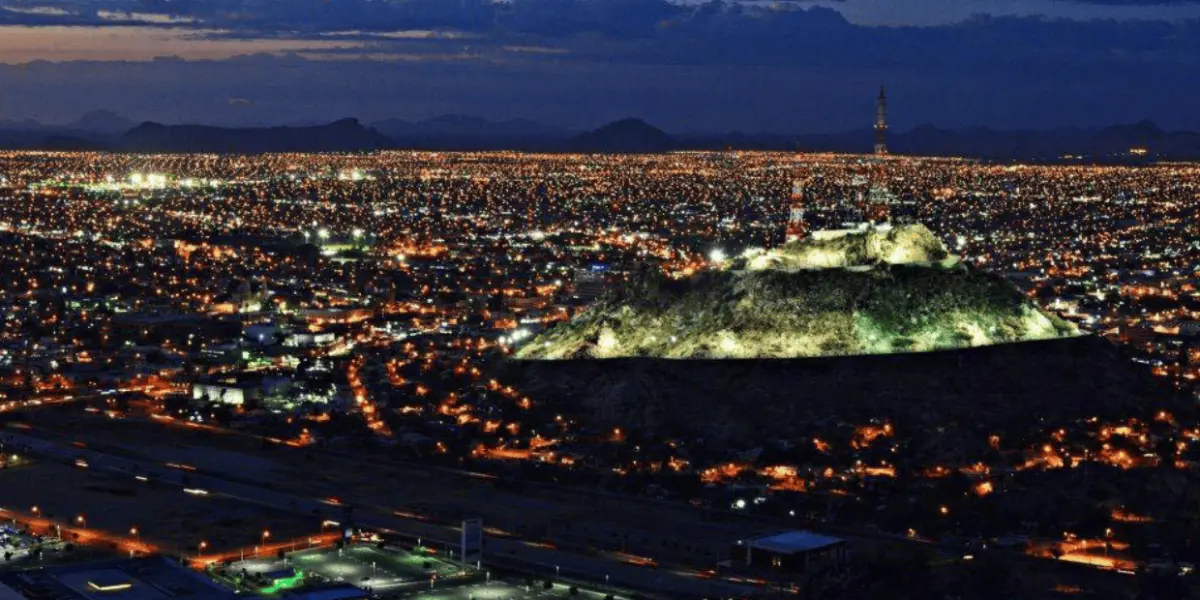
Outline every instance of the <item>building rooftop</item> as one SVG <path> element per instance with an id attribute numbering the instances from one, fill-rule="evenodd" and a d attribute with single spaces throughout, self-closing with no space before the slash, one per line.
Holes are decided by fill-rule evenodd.
<path id="1" fill-rule="evenodd" d="M 55 566 L 10 573 L 3 576 L 2 583 L 26 597 L 66 600 L 162 600 L 174 598 L 187 598 L 191 600 L 231 600 L 235 594 L 166 558 L 159 557 L 119 559 Z"/>
<path id="2" fill-rule="evenodd" d="M 821 535 L 807 530 L 805 531 L 787 531 L 755 539 L 749 542 L 750 547 L 780 554 L 791 554 L 811 551 L 843 543 L 843 539 Z"/>

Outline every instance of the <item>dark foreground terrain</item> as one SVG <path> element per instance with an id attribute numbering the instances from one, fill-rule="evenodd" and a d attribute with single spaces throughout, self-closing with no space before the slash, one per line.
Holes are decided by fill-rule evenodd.
<path id="1" fill-rule="evenodd" d="M 1134 417 L 1163 407 L 1151 399 L 1169 401 L 1170 394 L 1142 368 L 1120 355 L 1115 345 L 1095 337 L 1079 337 L 940 352 L 783 360 L 707 360 L 631 359 L 536 361 L 510 361 L 502 367 L 504 376 L 534 396 L 567 407 L 579 407 L 603 424 L 660 436 L 700 436 L 734 445 L 754 440 L 793 439 L 814 435 L 825 425 L 838 422 L 864 423 L 873 419 L 893 422 L 898 431 L 937 430 L 939 442 L 968 451 L 975 446 L 985 450 L 989 435 L 997 434 L 1012 442 L 1050 424 L 1071 421 L 1087 416 L 1107 420 Z"/>

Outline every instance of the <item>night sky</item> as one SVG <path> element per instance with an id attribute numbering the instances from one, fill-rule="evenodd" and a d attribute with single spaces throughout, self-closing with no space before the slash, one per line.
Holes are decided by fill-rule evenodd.
<path id="1" fill-rule="evenodd" d="M 0 0 L 0 120 L 71 121 L 88 110 L 107 109 L 132 120 L 234 124 L 308 123 L 353 116 L 368 122 L 386 118 L 421 119 L 454 112 L 496 119 L 526 118 L 570 128 L 590 127 L 625 116 L 642 117 L 672 132 L 727 131 L 820 132 L 869 127 L 878 85 L 888 85 L 893 128 L 904 129 L 926 122 L 948 127 L 981 125 L 1002 128 L 1109 125 L 1149 118 L 1169 129 L 1200 129 L 1200 0 L 847 0 L 841 1 L 479 0 Z"/>

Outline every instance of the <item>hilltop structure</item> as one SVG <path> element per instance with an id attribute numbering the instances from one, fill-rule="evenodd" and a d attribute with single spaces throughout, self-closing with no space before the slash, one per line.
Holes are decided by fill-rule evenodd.
<path id="1" fill-rule="evenodd" d="M 808 230 L 807 224 L 804 217 L 804 201 L 805 187 L 803 182 L 797 179 L 793 183 L 792 193 L 790 200 L 789 213 L 786 236 L 787 242 L 792 242 L 800 240 L 807 234 Z"/>
<path id="2" fill-rule="evenodd" d="M 877 155 L 886 155 L 888 152 L 886 140 L 887 134 L 886 109 L 887 101 L 884 87 L 882 85 L 876 103 L 876 111 L 874 128 L 875 132 L 875 140 L 874 153 Z"/>

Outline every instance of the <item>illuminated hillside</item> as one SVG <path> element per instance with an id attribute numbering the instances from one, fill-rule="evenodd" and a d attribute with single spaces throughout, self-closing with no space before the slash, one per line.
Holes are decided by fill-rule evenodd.
<path id="1" fill-rule="evenodd" d="M 808 239 L 788 243 L 780 248 L 769 250 L 755 249 L 748 251 L 733 265 L 734 269 L 744 268 L 748 270 L 788 270 L 841 268 L 882 264 L 941 264 L 948 266 L 955 261 L 938 239 L 923 225 L 911 224 L 889 228 L 846 231 L 817 231 Z"/>
<path id="2" fill-rule="evenodd" d="M 685 359 L 690 358 L 787 358 L 928 351 L 1063 337 L 1078 333 L 1072 325 L 1037 308 L 1004 279 L 954 264 L 945 249 L 920 226 L 885 233 L 861 232 L 830 240 L 806 240 L 775 251 L 752 253 L 732 263 L 729 269 L 708 271 L 678 281 L 649 273 L 608 294 L 579 316 L 536 337 L 517 351 L 517 359 L 544 360 L 638 357 Z M 823 263 L 839 268 L 816 268 Z"/>

